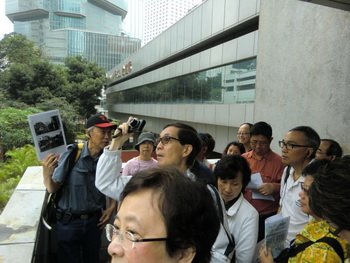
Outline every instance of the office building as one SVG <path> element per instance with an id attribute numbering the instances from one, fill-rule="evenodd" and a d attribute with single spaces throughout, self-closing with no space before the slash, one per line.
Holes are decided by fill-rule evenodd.
<path id="1" fill-rule="evenodd" d="M 129 0 L 128 3 L 129 11 L 126 17 L 124 24 L 125 33 L 131 37 L 140 38 L 142 41 L 142 46 L 146 44 L 187 14 L 190 10 L 200 4 L 203 0 Z"/>
<path id="2" fill-rule="evenodd" d="M 106 91 L 108 111 L 111 117 L 124 120 L 130 115 L 147 120 L 146 129 L 159 133 L 165 124 L 180 121 L 193 125 L 199 132 L 209 132 L 216 140 L 216 151 L 221 153 L 228 141 L 236 140 L 237 129 L 242 122 L 266 121 L 272 125 L 274 139 L 270 147 L 279 152 L 278 142 L 290 128 L 301 125 L 311 126 L 324 138 L 333 138 L 340 142 L 346 154 L 350 152 L 350 144 L 348 130 L 350 123 L 349 89 L 350 83 L 349 73 L 350 63 L 350 20 L 349 11 L 303 1 L 287 0 L 271 0 L 267 1 L 251 0 L 207 0 L 137 52 L 126 59 L 109 72 L 110 83 Z"/>
<path id="3" fill-rule="evenodd" d="M 31 40 L 35 42 L 49 60 L 56 63 L 63 63 L 66 56 L 75 56 L 79 55 L 90 61 L 95 62 L 100 66 L 108 70 L 140 48 L 140 40 L 133 38 L 121 36 L 121 29 L 122 21 L 125 17 L 127 13 L 127 0 L 64 0 L 52 1 L 46 0 L 42 1 L 32 0 L 6 0 L 6 15 L 14 24 L 14 32 L 22 34 Z"/>

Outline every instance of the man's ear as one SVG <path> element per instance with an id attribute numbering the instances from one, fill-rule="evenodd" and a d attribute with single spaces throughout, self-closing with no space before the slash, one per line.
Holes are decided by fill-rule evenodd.
<path id="1" fill-rule="evenodd" d="M 310 157 L 314 151 L 314 149 L 312 148 L 308 148 L 307 157 L 310 158 Z"/>
<path id="2" fill-rule="evenodd" d="M 196 251 L 194 247 L 189 247 L 189 248 L 181 250 L 179 253 L 178 258 L 178 262 L 181 263 L 190 263 L 192 262 L 194 257 L 195 257 Z"/>

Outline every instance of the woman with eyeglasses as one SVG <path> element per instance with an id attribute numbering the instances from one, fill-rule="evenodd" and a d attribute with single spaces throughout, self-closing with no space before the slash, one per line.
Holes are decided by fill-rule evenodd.
<path id="1" fill-rule="evenodd" d="M 210 262 L 211 256 L 211 248 L 217 236 L 220 222 L 217 214 L 212 212 L 215 208 L 210 192 L 204 185 L 196 183 L 184 176 L 176 169 L 164 169 L 156 168 L 140 172 L 133 176 L 122 191 L 118 210 L 113 225 L 109 224 L 105 227 L 107 238 L 110 242 L 108 251 L 112 258 L 112 263 L 120 262 L 149 263 L 159 262 L 166 263 L 185 263 L 189 262 L 206 263 Z"/>
<path id="2" fill-rule="evenodd" d="M 233 238 L 227 227 L 227 217 L 224 212 L 224 204 L 218 192 L 214 186 L 208 185 L 206 181 L 201 173 L 194 173 L 191 169 L 201 148 L 201 143 L 197 132 L 193 127 L 183 123 L 172 123 L 165 126 L 161 132 L 156 144 L 156 154 L 158 162 L 158 166 L 162 168 L 175 168 L 180 172 L 181 176 L 186 177 L 199 184 L 206 185 L 210 192 L 212 197 L 211 204 L 213 200 L 217 207 L 210 212 L 219 215 L 221 220 L 219 233 L 211 251 L 212 259 L 212 263 L 223 263 L 230 262 L 234 254 L 234 245 Z M 115 134 L 110 146 L 105 148 L 103 153 L 97 164 L 95 185 L 104 194 L 118 201 L 120 200 L 120 194 L 125 186 L 131 178 L 131 176 L 120 176 L 121 159 L 120 156 L 121 153 L 120 148 L 129 136 L 126 122 L 118 126 L 117 134 Z M 177 194 L 182 194 L 181 189 Z"/>
<path id="3" fill-rule="evenodd" d="M 338 237 L 336 233 L 336 229 L 320 217 L 310 207 L 309 191 L 315 180 L 317 181 L 320 173 L 328 164 L 328 160 L 319 160 L 311 163 L 303 169 L 303 174 L 305 175 L 304 182 L 300 183 L 299 201 L 301 210 L 305 213 L 312 216 L 312 218 L 308 224 L 297 234 L 295 239 L 291 243 L 289 248 L 283 252 L 280 256 L 276 258 L 276 262 L 321 262 L 334 263 L 343 262 L 345 258 L 349 257 L 349 245 L 345 240 Z M 271 252 L 271 248 L 266 248 L 262 246 L 259 251 L 259 259 L 261 263 L 265 263 L 274 262 Z"/>

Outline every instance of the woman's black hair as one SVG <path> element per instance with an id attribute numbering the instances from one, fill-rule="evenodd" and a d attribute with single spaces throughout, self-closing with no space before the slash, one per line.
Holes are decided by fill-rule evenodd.
<path id="1" fill-rule="evenodd" d="M 166 248 L 169 256 L 174 256 L 180 251 L 189 248 L 194 248 L 196 252 L 195 256 L 192 262 L 199 263 L 209 263 L 211 258 L 211 249 L 216 239 L 220 227 L 220 223 L 216 209 L 211 195 L 208 189 L 203 184 L 195 182 L 190 179 L 177 170 L 169 168 L 157 168 L 142 171 L 133 176 L 126 186 L 121 194 L 120 203 L 131 193 L 135 193 L 142 189 L 152 189 L 157 194 L 159 194 L 158 202 L 159 208 L 164 218 L 167 234 Z"/>

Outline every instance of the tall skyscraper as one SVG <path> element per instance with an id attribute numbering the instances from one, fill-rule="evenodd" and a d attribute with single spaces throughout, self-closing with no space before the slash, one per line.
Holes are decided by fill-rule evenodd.
<path id="1" fill-rule="evenodd" d="M 146 44 L 176 22 L 183 17 L 195 6 L 201 3 L 204 0 L 129 0 L 128 2 L 130 11 L 127 16 L 125 22 L 125 26 L 126 34 L 130 35 L 130 36 L 142 39 L 142 45 Z"/>
<path id="2" fill-rule="evenodd" d="M 79 55 L 90 61 L 96 62 L 100 66 L 108 70 L 119 63 L 126 57 L 140 48 L 140 40 L 134 38 L 126 37 L 121 34 L 121 29 L 122 21 L 125 17 L 127 13 L 127 0 L 58 0 L 54 1 L 48 0 L 6 0 L 6 14 L 9 19 L 14 22 L 14 32 L 22 34 L 36 43 L 51 62 L 62 63 L 67 56 L 74 56 Z"/>
<path id="3" fill-rule="evenodd" d="M 197 0 L 145 0 L 145 17 L 144 24 L 145 22 L 143 37 L 143 42 L 146 44 L 180 19 L 187 14 L 188 11 L 201 1 Z"/>

